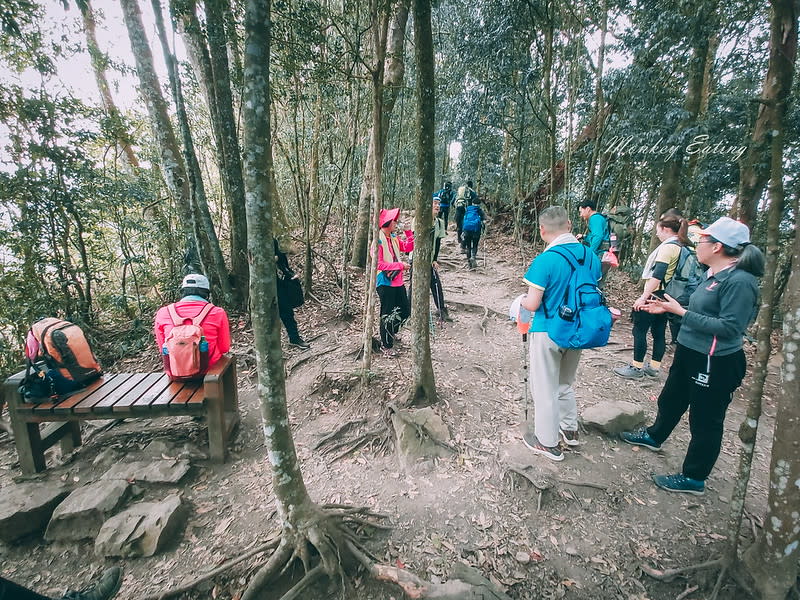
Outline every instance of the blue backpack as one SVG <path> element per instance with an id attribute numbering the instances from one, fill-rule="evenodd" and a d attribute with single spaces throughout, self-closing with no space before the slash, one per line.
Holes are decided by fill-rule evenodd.
<path id="1" fill-rule="evenodd" d="M 466 232 L 479 232 L 481 229 L 481 219 L 478 205 L 471 205 L 467 207 L 464 217 L 462 229 Z"/>
<path id="2" fill-rule="evenodd" d="M 549 251 L 554 252 L 566 260 L 571 268 L 570 279 L 556 315 L 548 314 L 546 307 L 545 314 L 547 321 L 547 332 L 552 341 L 561 348 L 580 349 L 592 348 L 604 346 L 608 343 L 612 322 L 611 314 L 589 266 L 592 254 L 583 246 L 583 258 L 579 259 L 570 251 L 554 246 Z"/>

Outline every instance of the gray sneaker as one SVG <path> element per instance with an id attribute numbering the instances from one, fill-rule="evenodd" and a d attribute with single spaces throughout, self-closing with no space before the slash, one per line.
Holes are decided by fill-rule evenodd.
<path id="1" fill-rule="evenodd" d="M 645 374 L 643 369 L 635 367 L 631 365 L 626 365 L 625 367 L 617 368 L 613 370 L 614 373 L 624 378 L 637 380 L 643 378 Z"/>
<path id="2" fill-rule="evenodd" d="M 523 444 L 536 454 L 543 456 L 553 461 L 559 462 L 564 459 L 563 453 L 556 447 L 548 447 L 540 443 L 534 433 L 526 433 L 523 437 Z"/>
<path id="3" fill-rule="evenodd" d="M 642 370 L 645 375 L 652 378 L 660 378 L 660 369 L 652 368 L 649 364 L 645 364 Z"/>

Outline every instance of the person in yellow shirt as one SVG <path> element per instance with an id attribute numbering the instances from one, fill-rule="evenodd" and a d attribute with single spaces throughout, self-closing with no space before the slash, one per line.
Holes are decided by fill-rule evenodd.
<path id="1" fill-rule="evenodd" d="M 665 213 L 656 225 L 656 235 L 662 243 L 649 255 L 642 274 L 644 289 L 642 295 L 634 302 L 632 314 L 634 346 L 633 361 L 626 366 L 614 369 L 614 373 L 626 379 L 640 379 L 646 376 L 658 378 L 660 374 L 660 365 L 666 350 L 666 336 L 667 314 L 651 314 L 641 310 L 651 298 L 663 298 L 664 289 L 674 275 L 679 260 L 681 247 L 689 242 L 686 236 L 687 225 L 685 219 Z M 648 365 L 644 363 L 648 348 L 648 333 L 652 334 L 653 342 L 651 359 Z"/>

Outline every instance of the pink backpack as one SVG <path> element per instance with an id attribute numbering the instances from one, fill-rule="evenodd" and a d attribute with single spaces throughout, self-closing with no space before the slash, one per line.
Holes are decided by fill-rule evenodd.
<path id="1" fill-rule="evenodd" d="M 178 315 L 174 304 L 168 305 L 168 310 L 173 323 L 173 327 L 166 336 L 162 351 L 165 371 L 174 379 L 186 380 L 201 377 L 208 368 L 208 346 L 201 324 L 210 311 L 214 308 L 214 304 L 208 303 L 195 318 L 185 318 Z"/>

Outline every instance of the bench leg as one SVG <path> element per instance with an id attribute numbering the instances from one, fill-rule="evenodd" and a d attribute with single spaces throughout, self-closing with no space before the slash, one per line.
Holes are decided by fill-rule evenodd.
<path id="1" fill-rule="evenodd" d="M 15 434 L 15 442 L 21 469 L 24 474 L 33 474 L 45 470 L 46 464 L 39 426 L 37 423 L 27 423 L 16 419 L 14 424 Z"/>
<path id="2" fill-rule="evenodd" d="M 67 424 L 67 429 L 60 441 L 62 456 L 74 451 L 76 447 L 80 446 L 82 443 L 80 427 L 80 422 L 74 421 Z"/>
<path id="3" fill-rule="evenodd" d="M 225 462 L 227 449 L 227 430 L 225 422 L 225 414 L 223 402 L 221 398 L 208 398 L 208 403 L 207 420 L 210 456 L 212 461 L 220 463 Z"/>

